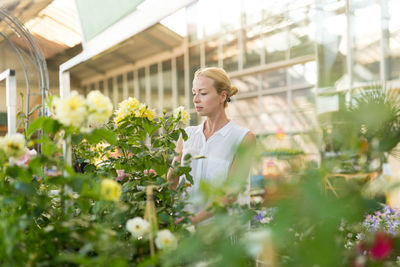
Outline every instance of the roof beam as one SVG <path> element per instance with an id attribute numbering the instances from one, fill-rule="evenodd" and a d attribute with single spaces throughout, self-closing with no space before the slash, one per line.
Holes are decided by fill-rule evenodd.
<path id="1" fill-rule="evenodd" d="M 151 43 L 154 44 L 155 44 L 163 49 L 168 50 L 169 50 L 173 47 L 166 44 L 166 43 L 150 34 L 146 32 L 144 32 L 140 35 L 144 36 L 142 37 Z"/>
<path id="2" fill-rule="evenodd" d="M 87 63 L 83 65 L 90 69 L 96 72 L 96 73 L 104 75 L 105 73 L 105 71 L 103 71 L 98 68 L 91 63 Z"/>

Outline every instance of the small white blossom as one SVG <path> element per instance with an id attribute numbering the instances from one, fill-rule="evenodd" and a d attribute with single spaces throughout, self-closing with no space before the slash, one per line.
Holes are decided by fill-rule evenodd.
<path id="1" fill-rule="evenodd" d="M 87 102 L 89 113 L 88 119 L 89 123 L 90 124 L 96 126 L 100 126 L 106 123 L 112 114 L 113 106 L 109 98 L 103 95 L 100 91 L 96 90 L 90 92 L 87 97 Z"/>
<path id="2" fill-rule="evenodd" d="M 147 221 L 139 217 L 135 217 L 135 218 L 128 220 L 126 224 L 126 228 L 132 235 L 133 236 L 137 238 L 138 237 L 142 236 L 148 232 L 150 225 Z"/>
<path id="3" fill-rule="evenodd" d="M 25 139 L 23 135 L 19 133 L 18 133 L 11 135 L 7 135 L 4 137 L 0 137 L 0 150 L 3 150 L 8 157 L 17 158 L 21 157 L 25 152 Z"/>
<path id="4" fill-rule="evenodd" d="M 76 91 L 72 91 L 70 95 L 65 99 L 61 99 L 57 98 L 54 100 L 55 112 L 56 112 L 55 117 L 59 121 L 63 124 L 68 126 L 81 127 L 85 121 L 87 117 L 87 111 L 86 102 L 83 96 L 79 95 Z"/>
<path id="5" fill-rule="evenodd" d="M 157 233 L 157 236 L 155 240 L 155 245 L 156 243 L 157 248 L 161 249 L 170 248 L 176 248 L 177 244 L 177 241 L 173 234 L 168 230 L 162 230 Z"/>
<path id="6" fill-rule="evenodd" d="M 180 106 L 174 110 L 173 115 L 176 118 L 181 118 L 179 119 L 183 122 L 181 123 L 187 124 L 190 120 L 190 116 L 188 112 L 184 110 L 184 107 L 182 106 Z"/>

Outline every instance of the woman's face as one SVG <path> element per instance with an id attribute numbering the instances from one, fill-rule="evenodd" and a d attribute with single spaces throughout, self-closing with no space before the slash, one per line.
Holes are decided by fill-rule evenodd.
<path id="1" fill-rule="evenodd" d="M 193 95 L 193 102 L 195 106 L 196 110 L 200 116 L 209 116 L 216 113 L 220 109 L 224 109 L 224 103 L 226 99 L 226 92 L 223 92 L 219 95 L 213 85 L 214 81 L 210 78 L 202 76 L 198 76 L 194 78 L 193 83 L 192 91 Z"/>

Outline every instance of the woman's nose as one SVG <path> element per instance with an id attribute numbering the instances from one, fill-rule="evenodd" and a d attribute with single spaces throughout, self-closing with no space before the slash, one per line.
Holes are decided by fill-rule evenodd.
<path id="1" fill-rule="evenodd" d="M 199 98 L 197 94 L 196 93 L 193 97 L 193 102 L 195 103 L 199 102 Z"/>

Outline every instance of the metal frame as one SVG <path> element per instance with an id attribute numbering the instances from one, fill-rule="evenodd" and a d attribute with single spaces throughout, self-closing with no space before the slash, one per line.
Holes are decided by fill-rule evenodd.
<path id="1" fill-rule="evenodd" d="M 17 55 L 24 73 L 25 80 L 26 86 L 26 108 L 25 113 L 28 114 L 30 105 L 30 94 L 31 96 L 30 87 L 28 73 L 25 62 L 22 56 L 23 53 L 28 59 L 30 59 L 35 69 L 34 69 L 38 77 L 38 94 L 41 95 L 42 105 L 39 115 L 43 116 L 47 116 L 47 108 L 45 104 L 45 97 L 47 96 L 49 89 L 49 78 L 46 61 L 41 50 L 39 45 L 26 27 L 20 22 L 18 18 L 13 15 L 3 8 L 0 8 L 0 20 L 6 23 L 14 32 L 25 44 L 28 49 L 28 53 L 14 45 L 13 43 L 8 37 L 1 33 L 1 35 L 8 43 L 13 49 Z M 27 128 L 29 124 L 27 119 L 25 127 Z"/>

